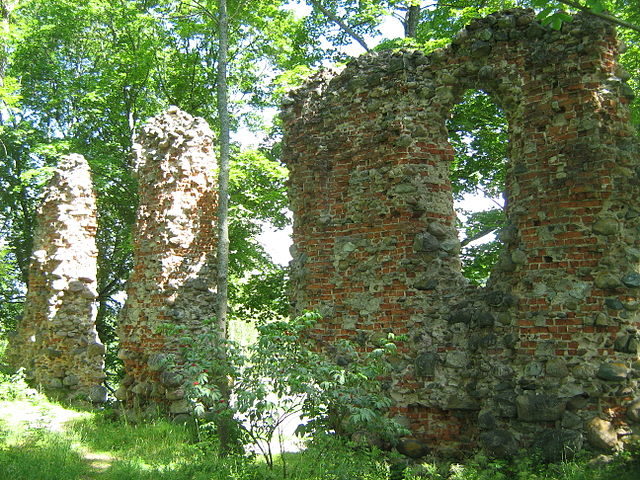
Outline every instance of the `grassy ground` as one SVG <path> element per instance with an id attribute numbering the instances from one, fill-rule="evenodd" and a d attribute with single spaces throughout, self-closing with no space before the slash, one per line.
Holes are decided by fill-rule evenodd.
<path id="1" fill-rule="evenodd" d="M 333 440 L 320 442 L 301 452 L 278 457 L 272 471 L 258 457 L 252 458 L 239 455 L 221 460 L 216 454 L 215 438 L 196 435 L 195 429 L 166 422 L 136 425 L 117 420 L 107 412 L 87 412 L 53 403 L 15 380 L 11 381 L 0 378 L 0 480 L 273 480 L 287 478 L 298 480 L 387 480 L 391 479 L 470 480 L 640 480 L 640 459 L 631 455 L 621 456 L 604 466 L 597 466 L 586 461 L 553 465 L 542 465 L 529 458 L 510 463 L 498 462 L 478 456 L 463 464 L 432 461 L 405 469 L 406 464 L 394 467 L 378 452 L 356 452 Z"/>
<path id="2" fill-rule="evenodd" d="M 272 471 L 257 457 L 238 456 L 222 459 L 217 457 L 215 438 L 197 435 L 194 428 L 162 421 L 136 425 L 117 420 L 108 412 L 87 412 L 53 403 L 41 395 L 16 382 L 0 383 L 0 480 L 73 480 L 77 479 L 128 480 L 176 480 L 261 479 L 298 478 L 337 478 L 337 474 L 350 476 L 362 472 L 365 476 L 359 478 L 381 479 L 386 477 L 386 463 L 371 459 L 366 453 L 354 455 L 351 451 L 329 451 L 325 448 L 310 449 L 302 453 L 277 458 L 277 464 Z"/>

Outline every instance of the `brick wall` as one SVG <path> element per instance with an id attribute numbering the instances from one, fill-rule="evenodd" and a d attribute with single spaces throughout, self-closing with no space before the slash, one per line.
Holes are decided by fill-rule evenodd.
<path id="1" fill-rule="evenodd" d="M 412 426 L 415 435 L 441 451 L 480 444 L 500 455 L 534 444 L 552 445 L 548 455 L 581 446 L 585 438 L 601 448 L 618 448 L 638 422 L 638 289 L 640 285 L 640 226 L 638 144 L 630 123 L 628 106 L 632 93 L 617 62 L 618 45 L 613 28 L 592 17 L 579 15 L 557 32 L 537 23 L 531 10 L 510 10 L 476 20 L 460 32 L 449 46 L 426 55 L 416 51 L 380 52 L 354 59 L 340 72 L 320 72 L 286 101 L 282 116 L 285 128 L 284 159 L 290 170 L 290 202 L 294 213 L 292 297 L 297 309 L 313 308 L 325 316 L 314 333 L 322 346 L 338 338 L 374 339 L 383 332 L 408 333 L 391 387 L 397 414 Z M 506 186 L 508 224 L 500 234 L 505 247 L 486 288 L 470 287 L 460 273 L 459 249 L 449 174 L 453 154 L 445 124 L 451 110 L 467 89 L 482 89 L 504 110 L 509 124 L 509 158 Z"/>

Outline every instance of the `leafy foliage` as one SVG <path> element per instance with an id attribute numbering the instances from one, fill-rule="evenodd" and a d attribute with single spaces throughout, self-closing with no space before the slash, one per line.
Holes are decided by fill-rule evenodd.
<path id="1" fill-rule="evenodd" d="M 15 329 L 15 322 L 22 312 L 24 293 L 21 285 L 19 273 L 15 265 L 15 262 L 8 258 L 11 255 L 9 249 L 5 246 L 0 246 L 0 335 L 4 334 Z"/>
<path id="2" fill-rule="evenodd" d="M 455 159 L 451 166 L 451 177 L 456 200 L 462 200 L 465 195 L 478 195 L 491 199 L 498 208 L 482 211 L 459 211 L 465 220 L 458 226 L 464 233 L 465 238 L 462 242 L 461 258 L 465 277 L 477 284 L 484 284 L 489 276 L 492 267 L 497 260 L 501 245 L 495 237 L 487 241 L 488 236 L 502 227 L 505 221 L 502 196 L 505 188 L 505 172 L 508 161 L 507 147 L 508 143 L 507 123 L 501 110 L 493 103 L 488 95 L 478 91 L 467 91 L 461 103 L 454 107 L 451 118 L 448 124 L 450 140 L 455 152 Z"/>
<path id="3" fill-rule="evenodd" d="M 100 254 L 98 280 L 99 302 L 98 328 L 105 343 L 116 341 L 113 322 L 120 307 L 119 297 L 131 266 L 131 232 L 137 204 L 136 183 L 131 170 L 131 149 L 134 133 L 142 121 L 173 104 L 216 124 L 215 75 L 217 40 L 215 31 L 215 1 L 192 4 L 174 1 L 150 2 L 143 0 L 124 2 L 61 0 L 24 0 L 12 14 L 8 67 L 0 96 L 5 106 L 0 134 L 6 160 L 0 167 L 0 233 L 10 250 L 4 258 L 20 271 L 20 282 L 26 282 L 33 235 L 35 209 L 41 189 L 42 173 L 55 165 L 60 155 L 72 152 L 85 154 L 91 166 L 98 195 L 99 225 L 97 242 Z M 279 9 L 281 2 L 265 1 L 257 2 L 229 2 L 233 20 L 231 44 L 233 60 L 230 81 L 233 97 L 232 116 L 236 130 L 242 122 L 256 125 L 246 106 L 261 108 L 271 104 L 270 64 L 276 66 L 294 52 L 286 31 L 297 28 L 290 12 Z M 232 200 L 235 205 L 232 223 L 233 246 L 232 276 L 244 280 L 248 272 L 277 270 L 255 239 L 266 223 L 285 226 L 283 182 L 284 170 L 260 152 L 235 152 Z M 11 312 L 4 322 L 8 328 L 15 324 L 18 312 Z"/>
<path id="4" fill-rule="evenodd" d="M 4 374 L 0 372 L 0 401 L 10 401 L 38 396 L 37 391 L 27 385 L 23 369 L 19 369 L 15 374 Z"/>
<path id="5" fill-rule="evenodd" d="M 290 417 L 299 418 L 302 423 L 298 430 L 298 434 L 314 436 L 334 432 L 359 439 L 370 446 L 379 442 L 390 445 L 406 430 L 384 414 L 391 405 L 391 401 L 380 379 L 389 374 L 391 368 L 386 358 L 396 352 L 395 339 L 392 335 L 371 351 L 363 352 L 347 341 L 340 342 L 330 356 L 314 349 L 314 343 L 307 334 L 320 317 L 310 311 L 293 320 L 264 323 L 258 327 L 259 339 L 243 353 L 236 345 L 228 341 L 222 341 L 216 331 L 193 338 L 174 326 L 166 325 L 167 330 L 177 336 L 184 347 L 180 354 L 185 366 L 186 391 L 193 404 L 196 413 L 214 419 L 233 415 L 252 445 L 258 449 L 271 467 L 274 461 L 273 439 L 281 430 L 282 424 Z M 226 385 L 220 385 L 229 379 L 230 397 L 225 394 Z M 179 360 L 174 357 L 173 366 Z"/>
<path id="6" fill-rule="evenodd" d="M 480 194 L 498 201 L 504 190 L 505 170 L 508 159 L 507 152 L 508 136 L 506 119 L 504 115 L 485 93 L 475 91 L 467 91 L 461 103 L 454 107 L 451 118 L 448 123 L 450 141 L 456 153 L 451 169 L 451 176 L 455 195 L 459 199 L 465 194 Z"/>

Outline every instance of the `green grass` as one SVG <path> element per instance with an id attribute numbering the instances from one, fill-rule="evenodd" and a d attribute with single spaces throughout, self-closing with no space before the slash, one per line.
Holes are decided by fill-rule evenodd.
<path id="1" fill-rule="evenodd" d="M 193 427 L 182 426 L 163 421 L 144 424 L 132 424 L 116 419 L 107 412 L 97 413 L 73 409 L 53 402 L 29 389 L 24 383 L 0 374 L 0 480 L 272 480 L 387 480 L 394 479 L 419 480 L 638 480 L 640 476 L 640 455 L 623 454 L 604 467 L 589 466 L 587 460 L 551 465 L 540 464 L 529 456 L 513 462 L 498 462 L 479 455 L 459 464 L 436 460 L 413 466 L 403 474 L 404 466 L 400 458 L 395 459 L 399 466 L 393 467 L 380 452 L 353 451 L 332 437 L 320 439 L 303 451 L 276 457 L 274 470 L 270 470 L 260 457 L 252 458 L 239 455 L 231 458 L 218 458 L 215 438 L 199 439 Z"/>
<path id="2" fill-rule="evenodd" d="M 59 435 L 55 435 L 34 432 L 24 436 L 21 442 L 9 445 L 5 444 L 0 447 L 0 471 L 3 479 L 20 480 L 63 480 L 84 478 L 92 470 L 80 453 L 73 445 L 71 441 Z"/>

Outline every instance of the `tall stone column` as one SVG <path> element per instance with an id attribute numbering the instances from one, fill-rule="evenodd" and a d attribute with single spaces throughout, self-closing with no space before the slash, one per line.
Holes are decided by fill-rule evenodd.
<path id="1" fill-rule="evenodd" d="M 140 201 L 134 238 L 134 264 L 127 288 L 128 297 L 119 324 L 121 344 L 119 356 L 123 361 L 126 375 L 116 395 L 131 409 L 140 409 L 143 413 L 168 412 L 172 414 L 188 413 L 190 407 L 184 396 L 185 377 L 182 373 L 179 338 L 197 338 L 209 328 L 207 323 L 215 314 L 216 191 L 213 176 L 216 165 L 213 149 L 213 133 L 204 119 L 193 117 L 172 106 L 168 111 L 149 120 L 137 137 L 136 150 Z"/>
<path id="2" fill-rule="evenodd" d="M 11 341 L 9 356 L 15 366 L 24 368 L 29 379 L 48 391 L 61 391 L 73 398 L 84 398 L 96 402 L 106 401 L 106 389 L 101 385 L 105 377 L 103 370 L 105 348 L 99 340 L 95 326 L 97 294 L 96 290 L 97 250 L 95 241 L 96 229 L 96 200 L 92 185 L 89 166 L 82 155 L 72 154 L 62 158 L 54 174 L 45 189 L 44 199 L 38 210 L 24 316 L 19 325 L 17 334 Z"/>

